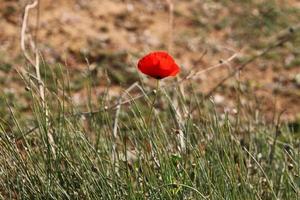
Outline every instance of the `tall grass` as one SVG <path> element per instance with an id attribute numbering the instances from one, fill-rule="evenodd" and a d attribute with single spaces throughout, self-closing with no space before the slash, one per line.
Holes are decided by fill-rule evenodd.
<path id="1" fill-rule="evenodd" d="M 26 135 L 27 127 L 19 122 L 25 115 L 15 113 L 14 108 L 9 106 L 14 102 L 7 103 L 11 117 L 11 134 L 7 130 L 7 123 L 1 120 L 0 157 L 0 190 L 2 199 L 300 199 L 300 168 L 299 139 L 294 132 L 286 127 L 265 124 L 262 116 L 252 107 L 240 106 L 237 114 L 223 113 L 217 112 L 213 100 L 206 100 L 190 86 L 188 96 L 182 96 L 177 88 L 160 89 L 150 125 L 146 120 L 149 116 L 152 94 L 123 105 L 119 111 L 116 139 L 113 135 L 116 109 L 104 109 L 113 104 L 105 92 L 99 99 L 96 105 L 102 112 L 79 114 L 78 106 L 74 105 L 68 96 L 68 80 L 57 80 L 55 86 L 51 85 L 51 91 L 47 90 L 46 101 L 47 109 L 43 106 L 36 87 L 25 78 L 31 98 L 31 115 L 38 128 Z M 184 133 L 186 149 L 178 150 L 179 143 L 177 135 L 180 130 Z M 52 152 L 48 134 L 53 134 L 55 152 Z M 88 108 L 93 109 L 92 98 L 87 98 L 91 102 L 86 102 Z M 114 145 L 116 145 L 116 157 L 112 154 Z M 178 114 L 182 115 L 182 121 L 178 123 Z M 171 100 L 177 98 L 176 104 Z"/>

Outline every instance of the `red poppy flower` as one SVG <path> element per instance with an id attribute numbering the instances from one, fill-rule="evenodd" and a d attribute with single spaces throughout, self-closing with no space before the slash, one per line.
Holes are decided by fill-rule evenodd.
<path id="1" fill-rule="evenodd" d="M 148 54 L 139 60 L 138 65 L 138 69 L 143 73 L 157 79 L 161 79 L 170 76 L 176 76 L 176 75 L 180 70 L 180 69 L 171 56 L 166 52 L 160 51 L 155 51 L 157 52 L 152 52 Z"/>

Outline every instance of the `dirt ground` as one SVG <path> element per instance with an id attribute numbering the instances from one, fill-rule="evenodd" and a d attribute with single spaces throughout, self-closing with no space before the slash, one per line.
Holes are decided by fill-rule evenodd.
<path id="1" fill-rule="evenodd" d="M 106 83 L 100 79 L 106 69 L 112 77 L 114 85 L 111 91 L 111 95 L 119 95 L 120 90 L 139 78 L 136 68 L 137 58 L 152 50 L 167 50 L 173 37 L 171 53 L 182 68 L 181 78 L 190 72 L 205 69 L 227 59 L 234 54 L 238 56 L 227 67 L 226 65 L 199 76 L 193 81 L 195 90 L 204 93 L 208 92 L 223 77 L 239 65 L 242 61 L 266 48 L 278 32 L 300 22 L 300 2 L 296 0 L 279 0 L 275 1 L 259 0 L 236 1 L 224 0 L 220 1 L 198 0 L 174 0 L 174 29 L 170 29 L 168 6 L 165 0 L 62 0 L 58 1 L 42 0 L 39 13 L 39 27 L 36 33 L 36 11 L 30 12 L 28 32 L 32 33 L 32 38 L 37 37 L 37 43 L 45 62 L 50 66 L 61 64 L 67 68 L 72 75 L 72 81 L 78 82 L 87 69 L 86 58 L 88 59 L 92 68 L 96 70 L 96 81 L 94 89 L 94 96 L 100 95 Z M 242 102 L 248 100 L 247 95 L 253 92 L 263 111 L 272 119 L 275 110 L 287 109 L 283 115 L 284 119 L 293 121 L 300 117 L 300 33 L 293 40 L 274 50 L 247 66 L 240 74 L 241 88 L 243 92 Z M 4 95 L 11 93 L 18 97 L 24 93 L 24 86 L 19 79 L 16 69 L 20 71 L 29 68 L 24 63 L 24 59 L 20 50 L 20 36 L 23 12 L 28 0 L 0 0 L 0 86 Z M 216 104 L 225 109 L 234 109 L 236 93 L 235 94 L 236 77 L 227 81 L 225 85 L 217 90 L 214 97 Z M 86 100 L 80 97 L 84 91 L 79 83 L 75 87 L 73 97 L 79 102 Z M 204 51 L 208 52 L 202 59 Z"/>

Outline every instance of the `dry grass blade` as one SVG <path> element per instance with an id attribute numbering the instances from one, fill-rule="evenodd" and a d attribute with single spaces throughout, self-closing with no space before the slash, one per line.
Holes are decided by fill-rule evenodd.
<path id="1" fill-rule="evenodd" d="M 44 84 L 41 78 L 40 69 L 40 58 L 39 51 L 36 42 L 37 37 L 36 39 L 35 37 L 35 42 L 34 41 L 30 41 L 32 48 L 33 46 L 33 50 L 35 57 L 35 61 L 33 61 L 33 58 L 31 58 L 26 48 L 26 31 L 28 23 L 28 18 L 30 10 L 37 8 L 39 14 L 39 0 L 37 0 L 33 2 L 33 3 L 26 6 L 22 24 L 21 33 L 21 48 L 24 55 L 26 59 L 29 63 L 35 67 L 36 77 L 38 83 L 39 93 L 41 100 L 41 102 L 45 112 L 46 122 L 49 126 L 49 122 L 48 115 L 49 117 L 48 110 L 45 99 L 45 89 Z M 55 157 L 55 153 L 54 144 L 55 146 L 54 140 L 52 134 L 48 131 L 47 130 L 47 134 L 49 142 L 53 154 Z M 37 15 L 37 27 L 38 25 L 39 19 L 39 15 Z M 38 30 L 35 31 L 38 32 Z"/>
<path id="2" fill-rule="evenodd" d="M 21 46 L 21 50 L 22 50 L 24 55 L 28 62 L 29 62 L 34 66 L 35 66 L 34 59 L 30 57 L 29 53 L 27 52 L 26 45 L 26 32 L 28 20 L 29 13 L 31 9 L 33 9 L 38 5 L 38 1 L 37 0 L 33 2 L 33 3 L 26 6 L 25 9 L 24 15 L 22 23 L 21 34 L 21 42 L 20 40 Z"/>
<path id="3" fill-rule="evenodd" d="M 135 82 L 128 88 L 127 88 L 119 98 L 118 105 L 116 107 L 116 111 L 114 120 L 113 131 L 113 135 L 114 143 L 112 147 L 112 151 L 113 159 L 116 165 L 116 162 L 118 162 L 117 155 L 118 155 L 116 149 L 116 141 L 118 137 L 118 133 L 117 135 L 118 130 L 118 126 L 119 116 L 121 108 L 122 98 L 123 100 L 124 96 L 128 94 L 131 90 L 135 88 L 138 84 L 139 83 Z"/>

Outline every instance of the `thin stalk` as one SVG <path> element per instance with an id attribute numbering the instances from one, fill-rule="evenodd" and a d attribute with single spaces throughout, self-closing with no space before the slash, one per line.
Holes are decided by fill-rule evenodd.
<path id="1" fill-rule="evenodd" d="M 150 107 L 150 112 L 146 122 L 147 122 L 148 127 L 150 127 L 151 123 L 152 114 L 154 109 L 154 105 L 155 105 L 158 94 L 159 88 L 159 81 L 157 78 L 156 86 L 156 90 L 155 95 L 150 106 L 151 108 Z"/>
<path id="2" fill-rule="evenodd" d="M 150 112 L 148 118 L 146 122 L 147 127 L 148 126 L 150 134 L 152 132 L 150 131 L 151 125 L 151 121 L 154 108 L 158 95 L 159 89 L 159 81 L 157 78 L 156 86 L 155 95 L 150 106 L 151 108 L 150 107 Z M 152 137 L 149 135 L 148 134 L 149 140 L 150 142 L 148 143 L 149 145 L 150 150 L 151 158 L 157 166 L 158 168 L 159 166 L 159 164 L 157 162 L 157 158 L 154 151 L 153 152 L 153 147 L 156 148 L 156 146 L 155 145 L 151 139 L 151 138 L 155 138 L 154 137 L 154 135 L 152 135 L 153 137 Z"/>

